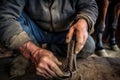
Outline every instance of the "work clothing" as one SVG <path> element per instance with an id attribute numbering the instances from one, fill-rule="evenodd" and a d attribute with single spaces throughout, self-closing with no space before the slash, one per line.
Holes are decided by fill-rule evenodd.
<path id="1" fill-rule="evenodd" d="M 94 24 L 96 20 L 98 14 L 97 7 L 95 0 L 1 0 L 0 3 L 0 39 L 3 44 L 7 47 L 11 49 L 15 49 L 19 47 L 27 41 L 31 39 L 21 27 L 21 25 L 19 21 L 16 20 L 19 18 L 20 18 L 21 13 L 24 11 L 34 22 L 38 27 L 38 29 L 40 29 L 46 32 L 49 32 L 55 34 L 68 31 L 70 27 L 70 24 L 76 22 L 78 19 L 83 18 L 88 22 L 88 26 L 89 26 L 88 32 L 91 33 L 93 32 Z"/>
<path id="2" fill-rule="evenodd" d="M 58 55 L 60 56 L 64 56 L 65 58 L 66 54 L 64 53 L 67 53 L 67 43 L 65 42 L 67 33 L 69 32 L 67 31 L 57 32 L 56 34 L 51 32 L 47 32 L 42 30 L 30 19 L 28 15 L 25 15 L 27 14 L 23 12 L 20 16 L 21 17 L 16 20 L 21 24 L 21 28 L 25 31 L 33 43 L 34 42 L 36 44 L 41 44 L 45 43 L 47 44 L 47 48 L 53 52 L 54 54 L 54 55 L 58 56 Z M 81 58 L 85 58 L 89 56 L 93 53 L 95 49 L 95 45 L 94 41 L 90 35 L 89 35 L 84 47 L 83 48 L 80 52 L 77 57 Z M 75 39 L 74 37 L 73 39 Z"/>

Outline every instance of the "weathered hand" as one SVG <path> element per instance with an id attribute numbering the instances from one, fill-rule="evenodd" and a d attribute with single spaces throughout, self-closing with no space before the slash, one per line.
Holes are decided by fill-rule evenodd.
<path id="1" fill-rule="evenodd" d="M 86 21 L 87 20 L 81 19 L 80 19 L 77 21 L 78 22 L 71 26 L 71 27 L 66 37 L 66 42 L 69 43 L 73 37 L 74 34 L 76 37 L 76 43 L 75 52 L 76 54 L 79 53 L 82 48 L 83 48 L 86 41 L 88 37 L 88 30 L 87 32 L 88 28 L 88 25 Z"/>
<path id="2" fill-rule="evenodd" d="M 24 46 L 20 47 L 20 51 L 22 51 L 22 53 L 24 56 L 28 58 L 28 55 L 26 56 L 26 54 L 31 54 L 29 56 L 29 58 L 31 58 L 33 62 L 34 63 L 36 68 L 36 72 L 37 74 L 45 77 L 46 78 L 58 77 L 62 77 L 63 75 L 63 74 L 59 67 L 57 66 L 61 65 L 61 61 L 60 63 L 57 58 L 54 56 L 52 52 L 45 49 L 40 48 L 35 45 L 31 42 L 27 42 L 25 46 L 25 43 Z M 24 49 L 21 48 L 25 47 L 24 48 Z"/>
<path id="3" fill-rule="evenodd" d="M 33 62 L 34 62 L 36 66 L 37 74 L 40 75 L 44 76 L 46 78 L 50 78 L 60 76 L 60 77 L 64 75 L 63 74 L 61 70 L 60 70 L 58 66 L 61 65 L 61 62 L 58 61 L 56 57 L 52 54 L 53 53 L 49 51 L 44 49 L 38 49 L 34 52 L 36 53 L 33 53 Z"/>

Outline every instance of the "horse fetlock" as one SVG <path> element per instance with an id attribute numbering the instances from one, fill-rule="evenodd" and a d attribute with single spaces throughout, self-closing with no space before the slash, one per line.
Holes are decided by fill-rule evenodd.
<path id="1" fill-rule="evenodd" d="M 100 33 L 103 33 L 105 29 L 105 25 L 99 25 L 97 30 L 99 34 Z"/>
<path id="2" fill-rule="evenodd" d="M 117 23 L 115 22 L 113 22 L 112 25 L 111 30 L 115 31 L 117 27 Z"/>
<path id="3" fill-rule="evenodd" d="M 118 44 L 116 42 L 116 41 L 115 37 L 112 37 L 112 39 L 111 37 L 109 41 L 110 45 L 110 46 Z"/>
<path id="4" fill-rule="evenodd" d="M 97 50 L 102 50 L 103 48 L 102 37 L 102 33 L 99 33 L 97 36 L 96 49 Z"/>

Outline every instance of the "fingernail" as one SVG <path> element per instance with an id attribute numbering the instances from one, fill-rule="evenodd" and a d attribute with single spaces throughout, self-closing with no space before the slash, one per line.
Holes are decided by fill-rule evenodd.
<path id="1" fill-rule="evenodd" d="M 59 65 L 62 65 L 61 61 L 60 63 L 59 61 Z"/>
<path id="2" fill-rule="evenodd" d="M 64 75 L 62 71 L 61 71 L 59 75 L 59 77 L 65 76 Z"/>
<path id="3" fill-rule="evenodd" d="M 75 54 L 78 54 L 79 52 L 80 51 L 75 51 Z"/>
<path id="4" fill-rule="evenodd" d="M 69 43 L 69 39 L 66 39 L 66 43 Z"/>

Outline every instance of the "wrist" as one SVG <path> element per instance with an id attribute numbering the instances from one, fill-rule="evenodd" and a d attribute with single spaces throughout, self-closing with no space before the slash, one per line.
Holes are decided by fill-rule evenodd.
<path id="1" fill-rule="evenodd" d="M 26 43 L 26 49 L 30 52 L 28 53 L 33 53 L 35 50 L 39 48 L 39 47 L 34 44 L 33 42 L 29 41 Z"/>
<path id="2" fill-rule="evenodd" d="M 23 44 L 23 45 L 19 47 L 19 49 L 21 53 L 25 58 L 30 59 L 30 58 L 33 52 L 34 53 L 37 49 L 41 49 L 35 45 L 35 44 L 30 41 L 27 41 L 27 42 Z"/>

